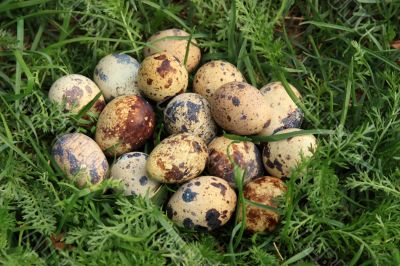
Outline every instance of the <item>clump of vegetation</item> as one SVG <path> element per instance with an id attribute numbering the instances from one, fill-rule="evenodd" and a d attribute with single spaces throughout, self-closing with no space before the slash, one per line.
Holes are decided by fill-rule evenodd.
<path id="1" fill-rule="evenodd" d="M 6 265 L 39 265 L 52 264 L 75 265 L 136 265 L 187 264 L 286 265 L 297 263 L 329 265 L 400 265 L 400 64 L 400 51 L 391 47 L 392 43 L 400 38 L 399 1 L 334 1 L 300 0 L 266 1 L 256 0 L 242 1 L 204 0 L 182 1 L 93 1 L 89 0 L 67 1 L 27 0 L 23 1 L 3 1 L 0 6 L 0 263 Z M 299 89 L 304 98 L 300 106 L 305 114 L 305 129 L 326 129 L 329 134 L 319 136 L 319 145 L 314 157 L 301 164 L 289 180 L 281 226 L 271 233 L 248 235 L 232 223 L 214 233 L 195 233 L 176 228 L 168 219 L 158 204 L 142 198 L 127 198 L 120 194 L 102 193 L 113 184 L 106 182 L 95 191 L 77 188 L 63 178 L 49 155 L 52 140 L 59 134 L 77 131 L 92 134 L 94 129 L 81 126 L 76 116 L 60 112 L 47 98 L 48 89 L 57 78 L 68 73 L 78 73 L 91 77 L 99 58 L 116 51 L 129 53 L 142 62 L 145 40 L 155 32 L 172 27 L 181 28 L 193 34 L 203 52 L 202 62 L 214 59 L 225 59 L 238 66 L 249 83 L 259 88 L 269 82 L 279 80 L 285 84 L 289 82 Z M 163 131 L 160 123 L 154 138 L 147 147 L 159 142 Z M 235 168 L 238 179 L 244 173 Z"/>

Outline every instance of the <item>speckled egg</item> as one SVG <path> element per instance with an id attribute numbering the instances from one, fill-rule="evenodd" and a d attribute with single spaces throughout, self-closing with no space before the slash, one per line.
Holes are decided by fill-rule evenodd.
<path id="1" fill-rule="evenodd" d="M 49 91 L 48 96 L 50 100 L 59 104 L 65 108 L 65 110 L 76 114 L 96 97 L 100 90 L 94 82 L 88 78 L 84 76 L 77 74 L 70 74 L 62 77 L 56 80 L 52 85 Z M 94 116 L 98 116 L 105 106 L 104 97 L 101 95 L 88 112 L 90 114 Z"/>
<path id="2" fill-rule="evenodd" d="M 291 128 L 300 128 L 304 115 L 303 113 L 297 106 L 289 96 L 281 82 L 273 82 L 263 86 L 260 90 L 264 96 L 267 102 L 266 108 L 269 114 L 269 119 L 264 126 L 263 130 L 258 134 L 264 136 L 268 136 L 273 134 L 284 129 Z M 301 98 L 301 96 L 297 89 L 294 86 L 290 85 L 291 89 L 298 98 Z"/>
<path id="3" fill-rule="evenodd" d="M 241 135 L 250 135 L 259 133 L 261 131 L 268 120 L 270 115 L 265 107 L 267 103 L 264 97 L 259 90 L 249 84 L 242 82 L 230 82 L 220 87 L 210 99 L 211 111 L 216 123 L 224 129 L 233 133 Z"/>
<path id="4" fill-rule="evenodd" d="M 100 148 L 96 143 L 96 142 L 89 137 L 80 133 L 73 133 L 69 134 L 66 134 L 57 139 L 52 148 L 52 156 L 57 164 L 67 176 L 69 178 L 75 181 L 80 188 L 86 185 L 92 186 L 100 183 L 104 179 L 106 178 L 109 166 L 105 156 Z"/>
<path id="5" fill-rule="evenodd" d="M 156 33 L 148 39 L 149 46 L 144 49 L 144 53 L 145 57 L 149 56 L 156 53 L 162 52 L 166 52 L 174 56 L 183 64 L 185 57 L 188 44 L 188 39 L 173 39 L 173 37 L 186 37 L 190 34 L 180 29 L 169 29 L 162 31 Z M 200 61 L 201 56 L 201 52 L 197 44 L 196 40 L 192 37 L 190 46 L 186 63 L 186 69 L 190 72 L 197 66 Z"/>
<path id="6" fill-rule="evenodd" d="M 155 101 L 161 101 L 167 98 L 186 91 L 188 84 L 188 75 L 187 71 L 181 63 L 174 57 L 166 53 L 158 53 L 146 58 L 142 63 L 138 73 L 138 86 L 142 93 L 147 97 Z"/>
<path id="7" fill-rule="evenodd" d="M 170 134 L 187 133 L 193 134 L 202 138 L 208 144 L 216 135 L 217 127 L 212 117 L 209 103 L 205 98 L 198 94 L 192 93 L 184 93 L 173 98 L 168 104 L 164 111 L 164 121 L 166 129 Z"/>
<path id="8" fill-rule="evenodd" d="M 138 148 L 144 144 L 153 134 L 155 123 L 155 115 L 153 109 L 149 103 L 140 96 L 132 95 L 125 96 L 120 96 L 111 101 L 105 108 L 101 114 L 97 123 L 95 138 L 96 141 L 107 156 L 118 156 L 122 154 Z"/>
<path id="9" fill-rule="evenodd" d="M 160 185 L 159 183 L 149 178 L 148 177 L 146 169 L 146 163 L 148 156 L 147 154 L 140 152 L 131 152 L 124 154 L 118 158 L 116 162 L 112 165 L 111 170 L 110 178 L 120 181 L 122 184 L 124 195 L 128 196 L 133 195 L 137 195 L 146 196 L 147 193 L 149 197 L 153 196 Z"/>
<path id="10" fill-rule="evenodd" d="M 316 138 L 312 135 L 305 135 L 303 136 L 299 136 L 293 137 L 278 141 L 272 142 L 267 143 L 264 147 L 262 156 L 264 165 L 267 171 L 272 175 L 280 178 L 285 177 L 290 177 L 292 169 L 296 167 L 301 160 L 301 155 L 305 158 L 312 156 L 317 146 Z M 299 131 L 300 129 L 291 128 L 277 132 L 276 134 L 280 134 L 287 133 L 295 131 Z"/>
<path id="11" fill-rule="evenodd" d="M 215 60 L 207 63 L 201 66 L 196 73 L 193 80 L 193 91 L 209 99 L 210 99 L 216 90 L 221 86 L 227 83 L 235 81 L 241 82 L 245 82 L 245 79 L 240 71 L 235 66 L 228 62 L 220 60 Z"/>
<path id="12" fill-rule="evenodd" d="M 95 68 L 94 73 L 94 80 L 102 92 L 106 100 L 109 101 L 119 96 L 126 95 L 138 95 L 140 94 L 139 90 L 137 86 L 137 75 L 140 65 L 137 60 L 128 55 L 124 54 L 112 54 L 106 56 L 101 59 Z"/>
<path id="13" fill-rule="evenodd" d="M 181 183 L 196 177 L 204 170 L 208 156 L 207 147 L 203 140 L 197 136 L 186 133 L 173 135 L 165 139 L 152 150 L 147 161 L 146 168 L 150 178 L 165 183 Z"/>
<path id="14" fill-rule="evenodd" d="M 231 144 L 234 141 L 222 136 L 216 138 L 208 145 L 209 155 L 207 166 L 208 172 L 212 175 L 220 177 L 226 180 L 232 187 L 236 187 L 233 170 L 233 165 L 230 161 L 227 153 L 227 149 L 229 145 L 229 154 L 235 163 L 245 170 L 244 182 L 247 182 L 253 178 L 263 175 L 263 169 L 260 152 L 258 150 L 255 144 L 251 142 L 245 142 L 243 141 Z"/>
<path id="15" fill-rule="evenodd" d="M 212 176 L 201 176 L 196 178 L 195 178 L 181 186 L 172 196 L 167 206 L 167 216 L 175 222 L 179 226 L 200 231 L 206 231 L 213 230 L 227 223 L 231 217 L 235 209 L 237 198 L 235 192 L 226 181 L 220 178 Z"/>
<path id="16" fill-rule="evenodd" d="M 268 176 L 264 176 L 251 181 L 244 187 L 244 197 L 250 201 L 255 202 L 278 209 L 279 198 L 288 190 L 283 181 L 278 178 Z M 273 231 L 279 221 L 279 214 L 274 211 L 248 204 L 246 206 L 246 230 L 253 232 L 260 232 Z M 241 220 L 241 207 L 238 210 Z"/>

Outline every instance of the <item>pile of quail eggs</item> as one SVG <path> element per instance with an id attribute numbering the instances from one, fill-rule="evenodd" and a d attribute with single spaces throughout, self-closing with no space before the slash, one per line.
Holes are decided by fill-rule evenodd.
<path id="1" fill-rule="evenodd" d="M 92 138 L 81 133 L 70 133 L 57 138 L 52 149 L 52 157 L 61 170 L 80 187 L 94 187 L 109 177 L 119 183 L 121 192 L 126 196 L 139 195 L 153 198 L 162 184 L 176 184 L 176 190 L 165 206 L 167 216 L 179 226 L 196 230 L 213 230 L 226 224 L 236 211 L 240 212 L 238 217 L 243 220 L 241 206 L 237 206 L 237 187 L 234 176 L 234 163 L 244 170 L 244 197 L 248 200 L 272 207 L 278 207 L 277 199 L 286 192 L 285 180 L 302 159 L 312 156 L 316 148 L 316 138 L 311 135 L 298 136 L 259 145 L 246 141 L 234 141 L 223 136 L 223 131 L 243 136 L 254 135 L 266 136 L 300 130 L 303 114 L 290 97 L 280 82 L 272 82 L 259 89 L 247 83 L 242 73 L 231 63 L 220 60 L 210 61 L 198 68 L 201 58 L 201 52 L 195 40 L 189 38 L 189 34 L 179 29 L 170 29 L 151 35 L 144 50 L 145 59 L 141 63 L 127 54 L 110 54 L 101 59 L 94 70 L 93 80 L 78 74 L 65 75 L 54 82 L 49 91 L 50 100 L 57 103 L 64 111 L 77 114 L 85 107 L 92 104 L 87 113 L 97 120 L 96 132 Z M 270 208 L 262 208 L 254 204 L 246 204 L 245 209 L 246 229 L 251 232 L 267 232 L 273 230 L 279 221 L 279 215 Z M 142 153 L 144 144 L 155 136 L 156 117 L 155 108 L 162 108 L 163 114 L 161 123 L 169 136 L 164 139 L 148 154 Z M 291 90 L 301 100 L 301 95 L 295 87 L 291 86 Z M 189 74 L 197 69 L 192 81 L 189 85 Z"/>

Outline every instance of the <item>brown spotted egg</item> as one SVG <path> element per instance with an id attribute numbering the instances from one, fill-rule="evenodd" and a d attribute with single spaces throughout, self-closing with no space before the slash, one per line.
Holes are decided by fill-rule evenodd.
<path id="1" fill-rule="evenodd" d="M 106 178 L 109 166 L 105 156 L 100 148 L 96 143 L 96 142 L 86 135 L 79 133 L 73 133 L 69 134 L 66 134 L 57 139 L 52 148 L 52 156 L 57 164 L 66 175 L 69 178 L 75 181 L 80 188 L 86 185 L 92 186 L 100 183 L 104 179 Z"/>
<path id="2" fill-rule="evenodd" d="M 288 190 L 283 181 L 278 178 L 268 176 L 264 176 L 251 181 L 245 187 L 243 192 L 244 194 L 244 198 L 250 201 L 258 203 L 274 208 L 278 208 L 279 198 Z M 279 214 L 273 210 L 269 210 L 249 204 L 246 204 L 246 230 L 253 232 L 258 232 L 273 231 L 279 221 Z M 241 219 L 242 210 L 240 207 L 238 210 L 240 218 Z"/>
<path id="3" fill-rule="evenodd" d="M 172 55 L 165 53 L 157 53 L 144 59 L 138 73 L 138 87 L 145 96 L 155 101 L 161 101 L 167 98 L 186 91 L 188 84 L 188 73 L 184 66 Z"/>
<path id="4" fill-rule="evenodd" d="M 306 135 L 302 136 L 297 136 L 278 141 L 272 142 L 267 143 L 264 147 L 262 156 L 264 165 L 267 171 L 272 175 L 280 178 L 285 177 L 290 177 L 292 169 L 296 167 L 301 161 L 302 157 L 305 158 L 312 156 L 317 146 L 316 138 L 312 135 Z M 302 129 L 291 128 L 277 132 L 276 134 L 290 133 L 294 131 L 298 131 Z"/>
<path id="5" fill-rule="evenodd" d="M 216 138 L 208 145 L 209 155 L 207 166 L 208 172 L 212 175 L 220 177 L 226 180 L 232 187 L 236 187 L 233 170 L 233 165 L 229 159 L 227 151 L 229 146 L 229 154 L 232 160 L 243 169 L 245 170 L 244 182 L 246 183 L 252 179 L 263 174 L 263 169 L 260 152 L 258 150 L 255 144 L 243 141 L 234 143 L 234 141 L 222 136 Z"/>
<path id="6" fill-rule="evenodd" d="M 263 130 L 258 134 L 264 136 L 268 136 L 273 134 L 284 129 L 291 128 L 300 128 L 304 115 L 303 113 L 292 100 L 287 92 L 281 82 L 273 82 L 266 85 L 260 89 L 261 93 L 263 94 L 267 102 L 266 108 L 269 114 L 269 119 L 264 126 Z M 294 86 L 290 85 L 290 87 L 294 93 L 299 99 L 301 96 L 297 89 Z"/>
<path id="7" fill-rule="evenodd" d="M 56 80 L 52 85 L 49 91 L 48 95 L 50 100 L 59 104 L 67 111 L 76 114 L 92 101 L 100 92 L 100 90 L 94 82 L 88 78 L 84 76 L 77 74 L 70 74 L 62 77 Z M 90 114 L 97 117 L 105 106 L 105 101 L 103 96 L 101 95 L 88 112 Z"/>
<path id="8" fill-rule="evenodd" d="M 150 154 L 146 164 L 146 168 L 150 178 L 163 183 L 182 183 L 195 177 L 201 174 L 205 167 L 208 155 L 207 146 L 201 138 L 187 133 L 183 133 L 170 136 L 157 145 Z"/>
<path id="9" fill-rule="evenodd" d="M 164 121 L 166 129 L 170 134 L 189 133 L 201 137 L 208 144 L 216 135 L 217 127 L 211 115 L 210 106 L 207 100 L 199 94 L 191 93 L 183 93 L 175 97 L 169 102 L 164 111 Z"/>
<path id="10" fill-rule="evenodd" d="M 112 165 L 111 169 L 110 178 L 121 182 L 123 194 L 127 196 L 134 195 L 148 196 L 151 197 L 155 194 L 160 184 L 153 180 L 148 177 L 146 169 L 146 163 L 148 156 L 147 154 L 140 152 L 132 152 L 124 154 L 118 158 L 116 162 Z"/>
<path id="11" fill-rule="evenodd" d="M 126 95 L 140 95 L 139 90 L 137 87 L 137 75 L 139 67 L 140 66 L 137 60 L 128 55 L 124 54 L 112 54 L 106 56 L 102 58 L 96 66 L 94 72 L 94 80 L 99 87 L 103 94 L 106 100 L 109 101 L 119 96 Z"/>
<path id="12" fill-rule="evenodd" d="M 166 52 L 174 56 L 183 64 L 184 62 L 187 49 L 188 45 L 188 39 L 178 39 L 173 37 L 188 37 L 189 33 L 179 29 L 170 29 L 158 32 L 152 36 L 148 40 L 149 46 L 144 49 L 145 58 L 153 54 L 161 52 Z M 197 45 L 196 40 L 192 38 L 189 46 L 189 50 L 186 63 L 186 67 L 189 73 L 197 66 L 200 61 L 201 55 L 201 51 Z"/>
<path id="13" fill-rule="evenodd" d="M 241 82 L 245 82 L 245 79 L 240 71 L 235 66 L 228 62 L 220 60 L 213 60 L 201 66 L 197 71 L 194 77 L 193 82 L 193 91 L 203 96 L 209 100 L 217 89 L 221 86 L 227 83 L 235 81 Z"/>
<path id="14" fill-rule="evenodd" d="M 230 82 L 220 87 L 210 99 L 211 111 L 216 123 L 224 129 L 233 133 L 241 135 L 250 135 L 260 133 L 269 118 L 269 114 L 266 108 L 266 100 L 259 90 L 249 84 L 242 82 Z"/>
<path id="15" fill-rule="evenodd" d="M 140 96 L 132 95 L 125 96 L 120 96 L 111 101 L 105 108 L 101 114 L 97 123 L 95 138 L 96 141 L 107 156 L 118 156 L 124 153 L 129 152 L 142 146 L 153 134 L 155 123 L 155 115 L 153 109 L 149 103 Z"/>
<path id="16" fill-rule="evenodd" d="M 174 221 L 179 226 L 200 231 L 206 231 L 213 230 L 227 223 L 231 217 L 235 209 L 236 205 L 237 197 L 234 190 L 229 185 L 226 181 L 220 178 L 212 176 L 202 176 L 195 178 L 184 184 L 175 192 L 169 201 L 166 209 L 168 217 Z"/>

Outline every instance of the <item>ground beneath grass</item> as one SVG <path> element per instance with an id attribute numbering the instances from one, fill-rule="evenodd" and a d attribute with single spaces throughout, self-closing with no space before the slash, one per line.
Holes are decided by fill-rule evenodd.
<path id="1" fill-rule="evenodd" d="M 183 1 L 113 1 L 71 0 L 61 1 L 38 0 L 4 1 L 0 5 L 0 265 L 160 265 L 164 264 L 203 265 L 233 264 L 244 265 L 400 265 L 400 54 L 399 50 L 400 28 L 400 2 L 367 0 L 241 1 L 205 0 Z M 202 63 L 214 59 L 229 60 L 244 73 L 248 82 L 259 88 L 269 82 L 278 80 L 292 83 L 303 94 L 305 119 L 302 128 L 333 130 L 333 134 L 318 135 L 319 147 L 313 159 L 303 163 L 289 181 L 281 225 L 274 232 L 264 235 L 240 235 L 233 222 L 211 234 L 190 232 L 175 228 L 157 204 L 141 198 L 132 199 L 100 190 L 77 189 L 55 169 L 49 155 L 51 145 L 57 135 L 77 131 L 92 135 L 95 128 L 79 127 L 79 118 L 61 112 L 47 100 L 47 93 L 53 81 L 67 73 L 78 73 L 91 77 L 96 64 L 101 57 L 114 52 L 126 52 L 141 61 L 146 39 L 157 31 L 172 27 L 181 28 L 193 34 L 203 52 Z M 146 147 L 151 148 L 158 135 L 164 136 L 160 124 L 153 140 Z"/>

